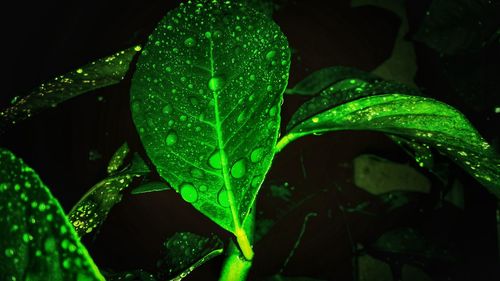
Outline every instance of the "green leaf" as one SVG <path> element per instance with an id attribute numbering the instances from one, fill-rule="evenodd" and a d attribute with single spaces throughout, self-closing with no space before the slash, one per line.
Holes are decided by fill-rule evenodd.
<path id="1" fill-rule="evenodd" d="M 128 144 L 125 141 L 125 143 L 121 145 L 118 149 L 113 155 L 108 164 L 107 170 L 108 174 L 112 174 L 116 172 L 123 164 L 126 158 L 130 151 Z"/>
<path id="2" fill-rule="evenodd" d="M 314 72 L 298 83 L 293 88 L 285 90 L 287 94 L 293 94 L 313 96 L 318 94 L 322 91 L 336 84 L 343 87 L 337 87 L 340 88 L 344 88 L 352 86 L 354 84 L 361 81 L 370 82 L 376 81 L 376 76 L 354 68 L 339 66 L 324 68 Z"/>
<path id="3" fill-rule="evenodd" d="M 170 190 L 170 186 L 169 185 L 163 182 L 156 181 L 152 182 L 149 182 L 142 184 L 135 188 L 131 191 L 131 194 L 137 195 L 138 194 L 142 194 L 146 193 L 163 191 Z"/>
<path id="4" fill-rule="evenodd" d="M 75 205 L 68 214 L 69 219 L 80 236 L 88 234 L 98 229 L 106 218 L 112 207 L 121 201 L 122 197 L 122 191 L 130 185 L 135 178 L 143 176 L 151 172 L 142 159 L 135 153 L 131 164 L 123 171 L 110 175 L 93 186 Z M 125 156 L 123 151 L 126 147 L 122 146 L 117 152 L 110 163 L 107 170 L 114 165 L 117 168 L 122 165 L 115 165 L 122 161 Z"/>
<path id="5" fill-rule="evenodd" d="M 167 14 L 150 37 L 137 63 L 137 69 L 132 79 L 131 100 L 133 119 L 147 153 L 161 176 L 188 202 L 222 227 L 245 240 L 242 226 L 254 201 L 260 186 L 271 164 L 279 127 L 282 95 L 287 83 L 290 60 L 290 54 L 286 39 L 277 25 L 266 16 L 235 2 L 206 1 L 187 2 Z"/>
<path id="6" fill-rule="evenodd" d="M 288 143 L 303 136 L 341 130 L 372 130 L 407 138 L 413 141 L 432 146 L 442 153 L 448 156 L 472 175 L 495 195 L 500 197 L 500 159 L 490 146 L 479 134 L 464 116 L 452 107 L 432 99 L 423 97 L 398 94 L 394 93 L 361 98 L 319 111 L 312 111 L 307 114 L 302 113 L 301 116 L 310 116 L 299 120 L 294 120 L 293 125 L 287 127 L 288 132 L 277 145 L 276 151 L 280 150 Z"/>
<path id="7" fill-rule="evenodd" d="M 157 262 L 157 265 L 159 269 L 158 278 L 160 280 L 170 280 L 174 281 L 183 279 L 194 270 L 212 259 L 222 254 L 224 246 L 221 240 L 216 236 L 206 237 L 188 232 L 178 232 L 164 242 L 164 257 Z"/>
<path id="8" fill-rule="evenodd" d="M 383 81 L 372 83 L 367 83 L 362 81 L 349 79 L 349 84 L 352 86 L 340 87 L 337 83 L 322 91 L 320 95 L 306 102 L 296 111 L 287 125 L 287 131 L 289 131 L 298 124 L 313 117 L 319 113 L 331 109 L 335 107 L 360 98 L 369 96 L 380 95 L 388 93 L 408 93 L 414 95 L 419 95 L 418 91 L 403 84 Z"/>
<path id="9" fill-rule="evenodd" d="M 76 234 L 65 215 L 60 205 L 34 171 L 9 151 L 0 148 L 0 211 L 2 215 L 0 219 L 0 280 L 44 280 L 64 281 L 68 280 L 87 281 L 104 279 Z"/>
<path id="10" fill-rule="evenodd" d="M 58 76 L 53 79 L 42 84 L 25 96 L 19 99 L 10 107 L 4 110 L 0 111 L 0 132 L 20 121 L 27 119 L 43 110 L 52 108 L 65 101 L 72 98 L 90 91 L 119 83 L 123 78 L 129 69 L 129 65 L 137 52 L 141 49 L 139 45 L 119 52 L 110 56 L 99 59 L 82 67 L 62 75 Z"/>

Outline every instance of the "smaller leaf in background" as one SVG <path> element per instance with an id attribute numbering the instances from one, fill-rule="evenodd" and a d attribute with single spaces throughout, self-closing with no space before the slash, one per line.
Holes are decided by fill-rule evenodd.
<path id="1" fill-rule="evenodd" d="M 9 151 L 0 148 L 0 211 L 2 215 L 0 219 L 0 280 L 61 281 L 71 280 L 82 281 L 105 280 L 88 254 L 65 215 L 59 203 L 53 196 L 34 171 Z"/>
<path id="2" fill-rule="evenodd" d="M 444 245 L 437 243 L 416 229 L 407 227 L 392 230 L 382 235 L 373 243 L 366 247 L 369 254 L 386 261 L 390 262 L 396 262 L 401 265 L 404 264 L 411 264 L 423 266 L 429 263 L 453 263 L 457 261 L 456 256 L 452 253 L 455 251 Z"/>
<path id="3" fill-rule="evenodd" d="M 147 175 L 150 171 L 146 164 L 138 154 L 134 154 L 131 164 L 124 170 L 118 173 L 114 173 L 96 184 L 87 192 L 71 210 L 68 215 L 75 229 L 80 236 L 88 234 L 96 230 L 105 220 L 112 207 L 121 201 L 122 197 L 122 191 L 130 185 L 135 178 Z M 122 146 L 115 155 L 110 163 L 110 167 L 123 161 L 123 152 L 124 146 Z M 122 165 L 121 164 L 115 167 L 117 168 Z M 110 170 L 108 166 L 108 171 Z"/>
<path id="4" fill-rule="evenodd" d="M 430 5 L 417 33 L 414 35 L 414 39 L 421 42 L 434 49 L 441 54 L 452 55 L 469 52 L 473 52 L 491 43 L 495 44 L 497 43 L 499 23 L 500 13 L 500 3 L 497 1 L 485 0 L 433 0 Z"/>
<path id="5" fill-rule="evenodd" d="M 353 160 L 354 174 L 354 184 L 358 187 L 374 195 L 377 195 L 397 190 L 414 191 L 425 193 L 430 193 L 431 184 L 429 180 L 409 165 L 401 164 L 390 161 L 374 155 L 363 154 L 357 157 Z"/>
<path id="6" fill-rule="evenodd" d="M 171 190 L 171 188 L 168 184 L 164 182 L 155 181 L 153 182 L 148 182 L 140 185 L 132 190 L 131 193 L 132 194 L 136 195 L 141 194 L 153 192 L 158 192 L 162 191 Z"/>
<path id="7" fill-rule="evenodd" d="M 409 26 L 408 21 L 405 4 L 405 1 L 399 0 L 355 0 L 351 1 L 351 7 L 356 7 L 368 5 L 379 7 L 390 11 L 396 14 L 400 18 L 401 23 L 394 45 L 392 52 L 389 58 L 371 72 L 376 75 L 387 80 L 397 81 L 404 84 L 415 87 L 414 78 L 417 71 L 416 56 L 412 41 L 408 41 L 405 37 L 409 30 Z"/>
<path id="8" fill-rule="evenodd" d="M 119 52 L 110 56 L 99 59 L 82 67 L 68 73 L 58 76 L 51 80 L 42 84 L 27 95 L 16 100 L 10 108 L 0 111 L 0 132 L 17 122 L 27 119 L 43 110 L 54 107 L 67 100 L 90 91 L 119 83 L 123 78 L 129 69 L 129 65 L 137 52 L 141 49 L 139 45 Z"/>
<path id="9" fill-rule="evenodd" d="M 308 95 L 312 96 L 318 94 L 322 91 L 340 82 L 344 81 L 356 80 L 368 82 L 376 81 L 377 77 L 355 68 L 339 66 L 334 66 L 321 69 L 314 72 L 298 83 L 292 88 L 285 91 L 286 94 Z M 342 83 L 346 86 L 349 86 L 349 83 Z"/>
<path id="10" fill-rule="evenodd" d="M 306 103 L 298 110 L 297 115 L 311 117 L 304 119 L 292 116 L 291 121 L 287 128 L 287 133 L 277 144 L 275 151 L 279 151 L 290 142 L 304 136 L 342 130 L 371 130 L 399 136 L 432 146 L 449 157 L 473 176 L 492 193 L 500 198 L 500 158 L 490 145 L 483 139 L 470 123 L 459 111 L 448 105 L 433 99 L 417 96 L 404 95 L 390 91 L 386 94 L 361 98 L 354 100 L 320 111 L 313 110 L 305 113 L 300 111 L 308 111 Z"/>
<path id="11" fill-rule="evenodd" d="M 125 143 L 121 145 L 111 158 L 108 164 L 107 170 L 108 174 L 112 174 L 116 172 L 123 164 L 126 158 L 130 151 L 128 144 L 129 143 Z"/>
<path id="12" fill-rule="evenodd" d="M 213 258 L 223 253 L 223 242 L 216 236 L 206 237 L 188 232 L 178 232 L 166 240 L 164 247 L 165 252 L 164 257 L 157 262 L 157 266 L 159 270 L 158 279 L 176 281 L 181 280 L 194 270 Z"/>

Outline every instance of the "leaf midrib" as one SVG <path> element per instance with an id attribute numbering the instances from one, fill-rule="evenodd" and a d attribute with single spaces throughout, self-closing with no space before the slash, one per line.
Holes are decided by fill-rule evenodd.
<path id="1" fill-rule="evenodd" d="M 222 123 L 220 119 L 220 116 L 218 100 L 218 90 L 213 91 L 214 105 L 215 127 L 214 129 L 217 135 L 217 139 L 220 158 L 221 164 L 222 175 L 229 205 L 233 221 L 234 229 L 236 233 L 241 229 L 241 225 L 239 219 L 236 208 L 236 204 L 232 187 L 230 177 L 228 162 L 224 147 L 224 143 L 222 133 Z M 210 50 L 209 54 L 210 58 L 210 72 L 211 78 L 215 78 L 215 72 L 214 65 L 215 63 L 213 54 L 214 44 L 212 38 L 209 38 L 210 46 Z"/>

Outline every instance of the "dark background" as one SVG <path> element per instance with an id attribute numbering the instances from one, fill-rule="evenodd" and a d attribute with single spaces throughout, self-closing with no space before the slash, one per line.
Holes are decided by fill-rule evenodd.
<path id="1" fill-rule="evenodd" d="M 268 236 L 255 246 L 256 256 L 251 278 L 257 280 L 277 272 L 294 244 L 306 214 L 314 210 L 319 215 L 310 220 L 300 247 L 284 271 L 287 275 L 309 276 L 329 280 L 352 280 L 352 240 L 361 242 L 372 241 L 390 228 L 413 223 L 452 240 L 458 246 L 462 261 L 454 266 L 433 268 L 435 276 L 445 275 L 452 280 L 494 280 L 498 264 L 498 254 L 495 211 L 497 201 L 476 182 L 458 169 L 457 174 L 465 186 L 465 209 L 440 217 L 425 215 L 411 209 L 383 219 L 351 214 L 342 216 L 338 207 L 372 199 L 369 195 L 353 186 L 351 160 L 360 153 L 372 153 L 401 163 L 412 163 L 411 159 L 384 135 L 366 132 L 340 132 L 319 137 L 307 137 L 292 144 L 277 156 L 266 182 L 280 184 L 287 182 L 297 190 L 295 196 L 322 191 L 277 224 Z M 41 1 L 31 2 L 18 1 L 8 8 L 2 8 L 5 14 L 3 28 L 3 89 L 0 95 L 0 108 L 6 107 L 14 96 L 23 95 L 43 81 L 99 58 L 144 41 L 163 15 L 177 5 L 179 1 Z M 67 211 L 89 188 L 104 177 L 107 160 L 124 141 L 130 141 L 132 150 L 144 153 L 131 120 L 128 102 L 130 81 L 129 77 L 120 84 L 77 97 L 18 125 L 0 137 L 0 145 L 11 150 L 36 170 Z M 370 71 L 386 60 L 391 53 L 400 23 L 396 15 L 384 9 L 373 7 L 350 8 L 349 1 L 315 0 L 311 1 L 284 1 L 274 17 L 287 37 L 294 52 L 289 84 L 293 85 L 312 71 L 328 66 L 343 65 Z M 96 239 L 84 239 L 97 264 L 102 268 L 123 271 L 140 268 L 154 271 L 163 240 L 177 231 L 189 231 L 201 234 L 217 233 L 223 237 L 229 236 L 172 191 L 134 196 L 126 194 L 123 201 L 114 207 Z M 424 93 L 454 105 L 465 113 L 482 134 L 492 143 L 498 138 L 499 114 L 479 109 L 457 96 L 442 71 L 439 53 L 420 43 L 415 43 L 418 71 L 415 81 Z M 430 1 L 407 1 L 410 32 L 415 32 Z M 217 258 L 193 273 L 185 280 L 216 280 L 222 259 Z M 489 75 L 499 73 L 489 69 L 498 64 L 498 52 L 487 49 L 480 52 L 474 63 Z M 305 98 L 298 97 L 287 97 L 283 109 L 283 125 Z M 261 210 L 272 207 L 272 201 L 262 201 Z M 307 177 L 303 174 L 301 162 L 306 169 Z"/>

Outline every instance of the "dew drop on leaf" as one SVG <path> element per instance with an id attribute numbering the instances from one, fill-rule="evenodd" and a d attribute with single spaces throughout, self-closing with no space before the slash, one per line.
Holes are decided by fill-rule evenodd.
<path id="1" fill-rule="evenodd" d="M 235 178 L 242 178 L 246 173 L 246 161 L 245 159 L 241 159 L 236 162 L 233 165 L 231 169 L 231 175 Z"/>
<path id="2" fill-rule="evenodd" d="M 220 154 L 219 150 L 217 150 L 213 152 L 209 158 L 209 160 L 208 161 L 210 166 L 215 169 L 221 169 L 221 163 Z"/>
<path id="3" fill-rule="evenodd" d="M 187 38 L 184 42 L 184 44 L 188 47 L 193 47 L 195 44 L 196 43 L 194 38 L 191 37 Z"/>
<path id="4" fill-rule="evenodd" d="M 220 90 L 223 86 L 224 82 L 222 78 L 218 77 L 213 77 L 209 80 L 208 85 L 209 89 L 212 91 L 216 91 Z"/>
<path id="5" fill-rule="evenodd" d="M 228 207 L 229 205 L 229 199 L 228 201 L 227 191 L 223 188 L 219 191 L 218 196 L 218 203 L 223 207 Z"/>
<path id="6" fill-rule="evenodd" d="M 177 133 L 175 131 L 171 130 L 167 135 L 166 140 L 166 144 L 169 146 L 173 145 L 177 142 L 178 138 Z"/>
<path id="7" fill-rule="evenodd" d="M 172 111 L 172 106 L 170 105 L 166 105 L 165 107 L 164 105 L 162 112 L 166 114 L 170 114 Z"/>
<path id="8" fill-rule="evenodd" d="M 186 201 L 190 203 L 191 203 L 195 202 L 198 198 L 198 192 L 195 187 L 191 184 L 187 183 L 184 183 L 180 188 L 181 197 Z"/>
<path id="9" fill-rule="evenodd" d="M 261 160 L 264 153 L 264 148 L 260 147 L 255 149 L 251 152 L 250 158 L 251 162 L 256 163 L 260 161 Z"/>

